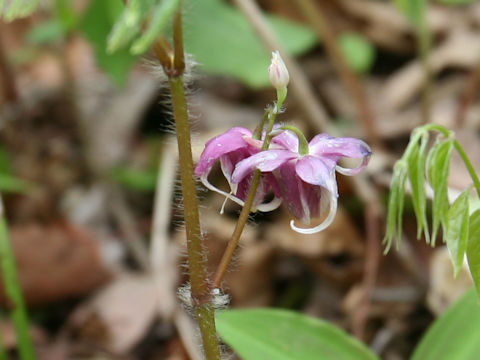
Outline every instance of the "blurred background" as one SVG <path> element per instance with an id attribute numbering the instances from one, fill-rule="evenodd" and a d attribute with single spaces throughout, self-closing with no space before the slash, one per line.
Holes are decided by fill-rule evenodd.
<path id="1" fill-rule="evenodd" d="M 407 196 L 402 249 L 382 256 L 387 198 L 393 163 L 402 156 L 412 130 L 423 123 L 437 123 L 454 130 L 476 168 L 480 169 L 479 135 L 480 111 L 478 88 L 480 73 L 480 2 L 469 0 L 416 1 L 360 0 L 260 0 L 254 1 L 188 0 L 184 10 L 185 48 L 192 58 L 188 80 L 194 142 L 193 153 L 197 161 L 206 141 L 234 126 L 254 128 L 275 96 L 266 74 L 271 50 L 281 47 L 292 77 L 285 112 L 279 119 L 296 124 L 310 136 L 322 132 L 361 138 L 372 145 L 373 155 L 365 174 L 354 179 L 338 175 L 341 202 L 335 222 L 322 233 L 301 236 L 290 229 L 288 212 L 282 207 L 268 214 L 256 213 L 243 233 L 242 244 L 224 284 L 233 307 L 280 307 L 296 310 L 332 322 L 361 339 L 385 359 L 406 359 L 429 324 L 472 284 L 467 270 L 454 281 L 451 262 L 443 245 L 433 249 L 416 238 L 416 225 L 411 203 Z M 176 289 L 187 281 L 176 147 L 168 90 L 145 36 L 149 27 L 122 28 L 123 1 L 116 0 L 41 1 L 19 19 L 0 19 L 0 187 L 21 282 L 31 321 L 30 330 L 40 359 L 198 359 L 196 329 L 177 301 Z M 199 185 L 202 224 L 206 237 L 209 271 L 214 272 L 235 224 L 240 208 L 229 201 L 223 216 L 218 213 L 224 199 Z M 13 355 L 18 344 L 8 315 L 9 303 L 0 287 L 0 332 L 5 346 Z M 452 161 L 449 188 L 454 195 L 469 186 L 471 181 L 460 161 Z M 210 178 L 217 187 L 228 189 L 219 169 L 215 168 Z M 149 8 L 139 17 L 148 23 L 153 8 Z"/>

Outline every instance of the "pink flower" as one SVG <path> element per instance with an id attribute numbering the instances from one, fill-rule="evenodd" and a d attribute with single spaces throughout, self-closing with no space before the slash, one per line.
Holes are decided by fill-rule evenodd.
<path id="1" fill-rule="evenodd" d="M 195 169 L 195 175 L 199 177 L 204 186 L 211 190 L 221 194 L 235 202 L 243 206 L 249 190 L 253 173 L 247 174 L 239 181 L 235 183 L 232 182 L 232 174 L 236 165 L 241 161 L 260 151 L 263 141 L 257 140 L 252 138 L 252 132 L 248 129 L 240 127 L 235 127 L 210 140 L 206 143 L 205 148 Z M 271 174 L 262 174 L 253 206 L 253 208 L 264 212 L 276 209 L 281 203 L 281 199 L 275 195 L 273 200 L 268 203 L 263 203 L 265 197 L 272 189 L 275 194 L 279 194 L 279 190 L 275 177 Z M 227 193 L 215 187 L 208 181 L 208 177 L 213 167 L 217 160 L 219 159 L 222 171 L 230 186 L 231 192 Z"/>
<path id="2" fill-rule="evenodd" d="M 368 163 L 371 153 L 370 147 L 363 141 L 352 138 L 335 138 L 325 134 L 317 135 L 308 143 L 308 154 L 299 154 L 299 142 L 297 137 L 292 131 L 285 131 L 273 138 L 272 143 L 278 148 L 256 153 L 238 162 L 231 177 L 232 183 L 240 183 L 256 169 L 260 170 L 265 173 L 272 173 L 277 180 L 282 198 L 293 217 L 308 225 L 311 219 L 326 215 L 322 223 L 312 228 L 298 228 L 292 219 L 291 228 L 300 233 L 309 234 L 318 232 L 329 226 L 332 222 L 336 213 L 338 195 L 335 170 L 346 175 L 354 175 L 361 171 Z M 340 167 L 337 163 L 343 157 L 363 159 L 362 163 L 357 167 L 352 169 Z"/>

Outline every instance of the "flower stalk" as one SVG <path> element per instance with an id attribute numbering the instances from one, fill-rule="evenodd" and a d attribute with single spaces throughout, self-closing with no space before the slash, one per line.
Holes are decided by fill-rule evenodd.
<path id="1" fill-rule="evenodd" d="M 243 206 L 230 240 L 215 273 L 212 284 L 213 288 L 218 288 L 221 284 L 240 240 L 241 235 L 245 226 L 252 208 L 257 190 L 261 177 L 261 170 L 256 170 L 251 181 L 250 187 L 244 206 Z M 287 94 L 286 85 L 285 85 L 284 90 L 277 90 L 277 95 L 279 91 L 281 91 L 280 98 L 277 97 L 277 104 L 272 108 L 267 108 L 267 109 L 261 123 L 262 124 L 268 119 L 268 124 L 264 141 L 262 145 L 262 151 L 268 150 L 272 137 L 272 131 L 278 114 Z"/>

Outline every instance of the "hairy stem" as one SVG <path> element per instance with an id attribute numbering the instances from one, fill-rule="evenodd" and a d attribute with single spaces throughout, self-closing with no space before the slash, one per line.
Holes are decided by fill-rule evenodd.
<path id="1" fill-rule="evenodd" d="M 199 325 L 206 358 L 212 360 L 220 360 L 220 353 L 215 329 L 214 310 L 210 304 L 211 300 L 210 288 L 207 279 L 207 275 L 205 267 L 205 259 L 200 226 L 196 188 L 194 177 L 191 147 L 190 131 L 184 85 L 182 76 L 169 78 L 175 122 L 179 154 L 180 172 L 184 209 L 184 214 L 186 231 L 188 262 L 192 293 L 192 300 Z"/>
<path id="2" fill-rule="evenodd" d="M 13 253 L 9 240 L 8 234 L 8 230 L 1 197 L 0 198 L 0 263 L 3 279 L 7 304 L 9 304 L 11 317 L 14 325 L 18 341 L 19 354 L 21 360 L 34 360 L 35 356 L 32 342 L 30 337 L 29 330 L 28 317 L 21 290 Z"/>

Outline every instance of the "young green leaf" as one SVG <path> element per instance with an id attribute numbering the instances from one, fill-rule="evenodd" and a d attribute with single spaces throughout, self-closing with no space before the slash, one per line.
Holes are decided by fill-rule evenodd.
<path id="1" fill-rule="evenodd" d="M 164 29 L 173 16 L 180 4 L 180 0 L 163 0 L 152 8 L 150 12 L 151 14 L 151 19 L 145 32 L 133 44 L 130 51 L 134 54 L 141 54 L 146 51 Z"/>
<path id="2" fill-rule="evenodd" d="M 480 350 L 480 306 L 473 290 L 467 293 L 440 317 L 436 320 L 423 337 L 415 350 L 411 360 L 475 360 L 479 358 Z"/>
<path id="3" fill-rule="evenodd" d="M 10 0 L 6 5 L 4 0 L 0 2 L 0 15 L 7 21 L 12 21 L 18 18 L 29 16 L 37 7 L 39 3 L 39 0 L 31 0 L 27 1 L 21 0 Z"/>
<path id="4" fill-rule="evenodd" d="M 429 243 L 429 237 L 428 226 L 426 216 L 426 205 L 425 182 L 425 171 L 426 153 L 428 141 L 428 133 L 426 132 L 421 134 L 420 145 L 416 142 L 408 154 L 407 158 L 409 177 L 412 189 L 412 197 L 414 209 L 417 221 L 417 238 L 420 238 L 423 232 L 425 236 L 427 243 Z"/>
<path id="5" fill-rule="evenodd" d="M 467 247 L 467 258 L 470 270 L 477 292 L 478 297 L 480 298 L 480 210 L 477 210 L 471 215 L 469 223 L 469 235 Z M 476 322 L 480 325 L 480 320 Z"/>
<path id="6" fill-rule="evenodd" d="M 435 246 L 435 242 L 439 226 L 445 222 L 449 206 L 448 195 L 448 186 L 447 182 L 449 173 L 451 156 L 453 147 L 453 139 L 449 138 L 437 142 L 431 149 L 427 157 L 426 163 L 428 179 L 433 189 L 434 193 L 432 210 L 433 214 L 432 236 L 431 241 L 432 246 Z"/>
<path id="7" fill-rule="evenodd" d="M 126 5 L 119 19 L 115 23 L 108 37 L 107 48 L 107 53 L 113 53 L 125 46 L 139 33 L 143 22 L 146 18 L 149 12 L 156 2 L 155 0 L 129 0 Z M 107 2 L 112 0 L 104 1 Z"/>
<path id="8" fill-rule="evenodd" d="M 445 225 L 446 230 L 444 235 L 454 267 L 454 276 L 457 276 L 463 264 L 469 236 L 469 197 L 470 189 L 464 190 L 448 210 Z"/>
<path id="9" fill-rule="evenodd" d="M 347 360 L 371 360 L 379 358 L 361 343 L 341 330 L 324 321 L 291 311 L 275 309 L 249 309 L 247 310 L 229 310 L 217 315 L 217 329 L 220 335 L 236 352 L 244 360 L 263 360 L 267 359 L 284 360 L 301 360 L 324 359 Z"/>
<path id="10" fill-rule="evenodd" d="M 407 163 L 401 160 L 396 163 L 394 167 L 390 189 L 390 194 L 388 206 L 387 224 L 386 235 L 383 242 L 386 244 L 385 253 L 387 253 L 390 249 L 394 238 L 396 238 L 396 247 L 399 248 L 399 244 L 401 239 L 403 222 L 403 212 L 405 192 L 405 184 L 407 176 Z"/>
<path id="11" fill-rule="evenodd" d="M 122 0 L 92 0 L 81 23 L 81 28 L 85 35 L 92 45 L 94 49 L 97 61 L 99 66 L 104 69 L 117 85 L 123 85 L 131 67 L 137 58 L 129 53 L 128 49 L 123 49 L 118 51 L 113 54 L 109 54 L 106 50 L 107 36 L 110 31 L 116 17 L 120 14 L 122 7 Z"/>

